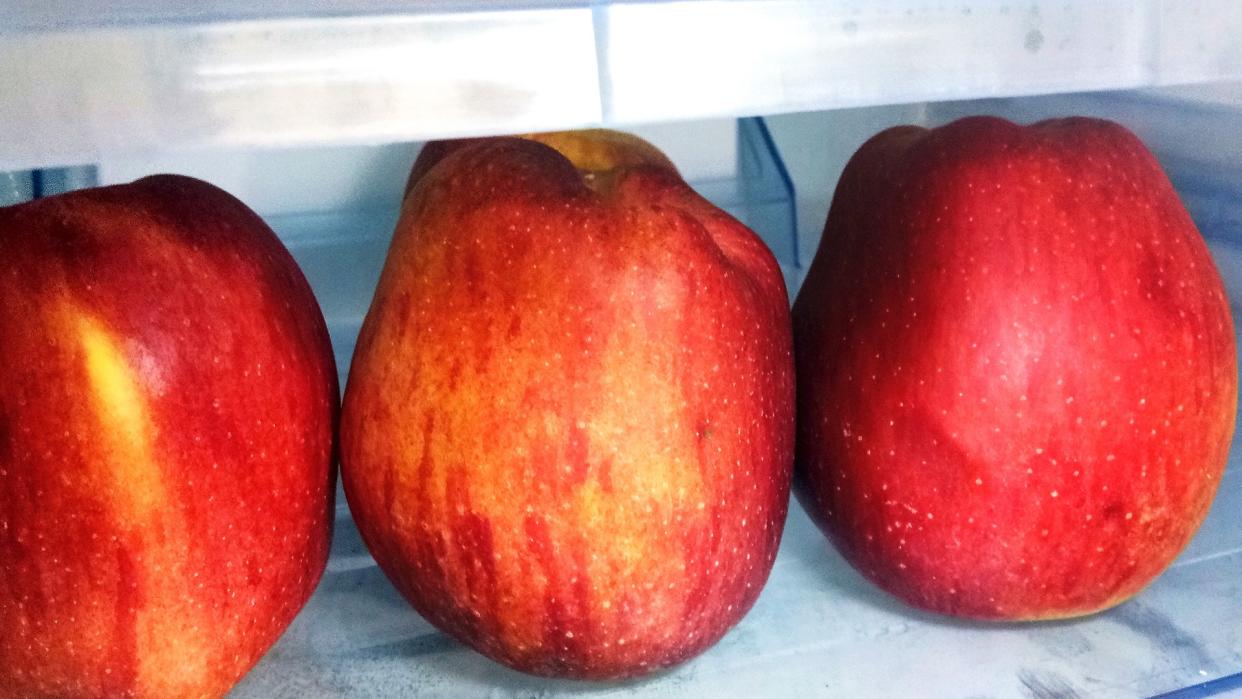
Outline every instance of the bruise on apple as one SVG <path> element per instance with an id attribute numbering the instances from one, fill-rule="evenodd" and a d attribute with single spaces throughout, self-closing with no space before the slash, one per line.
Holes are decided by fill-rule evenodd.
<path id="1" fill-rule="evenodd" d="M 1233 328 L 1224 288 L 1202 239 L 1160 168 L 1138 139 L 1114 123 L 1078 118 L 1049 121 L 1025 128 L 997 119 L 971 118 L 932 131 L 904 126 L 875 135 L 849 162 L 834 198 L 821 246 L 793 310 L 799 385 L 797 490 L 804 505 L 848 560 L 873 582 L 913 605 L 948 614 L 990 619 L 1037 619 L 1083 615 L 1112 606 L 1132 596 L 1168 566 L 1204 519 L 1224 468 L 1234 424 L 1237 375 Z"/>
<path id="2" fill-rule="evenodd" d="M 229 195 L 200 181 L 166 176 L 40 200 L 0 210 L 0 343 L 6 358 L 0 369 L 0 581 L 0 696 L 159 697 L 219 696 L 225 693 L 278 637 L 309 596 L 327 563 L 335 476 L 333 466 L 336 378 L 326 328 L 310 290 L 292 259 L 260 219 Z"/>
<path id="3" fill-rule="evenodd" d="M 694 194 L 656 150 L 630 150 L 626 137 L 595 132 L 540 138 L 564 151 L 527 139 L 486 139 L 429 146 L 416 166 L 388 259 L 354 356 L 342 420 L 342 466 L 347 498 L 364 540 L 387 575 L 426 619 L 495 660 L 534 674 L 598 679 L 634 676 L 686 659 L 716 642 L 752 605 L 772 566 L 786 512 L 793 440 L 793 384 L 790 327 L 781 277 L 774 259 L 754 234 Z"/>

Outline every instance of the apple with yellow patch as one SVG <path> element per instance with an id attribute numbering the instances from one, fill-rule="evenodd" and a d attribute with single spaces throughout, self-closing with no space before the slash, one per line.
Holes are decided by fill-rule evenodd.
<path id="1" fill-rule="evenodd" d="M 333 461 L 337 387 L 326 327 L 310 289 L 288 252 L 259 218 L 235 198 L 201 181 L 161 175 L 126 185 L 86 190 L 0 209 L 0 348 L 0 569 L 0 697 L 194 697 L 222 695 L 260 658 L 306 602 L 324 569 L 329 545 L 335 473 Z"/>
<path id="2" fill-rule="evenodd" d="M 388 259 L 354 356 L 342 418 L 342 471 L 347 498 L 363 538 L 384 572 L 427 620 L 488 656 L 517 669 L 541 675 L 599 679 L 640 675 L 694 656 L 717 641 L 752 606 L 772 567 L 786 514 L 793 441 L 793 368 L 787 299 L 777 261 L 752 232 L 695 194 L 654 146 L 621 133 L 597 131 L 431 144 L 416 163 Z"/>

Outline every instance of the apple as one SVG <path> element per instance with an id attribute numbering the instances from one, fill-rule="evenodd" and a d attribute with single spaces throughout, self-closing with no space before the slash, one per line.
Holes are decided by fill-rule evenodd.
<path id="1" fill-rule="evenodd" d="M 883 131 L 864 144 L 847 165 L 834 197 L 821 244 L 793 310 L 798 386 L 797 492 L 804 506 L 848 561 L 875 584 L 912 605 L 944 614 L 999 620 L 1049 619 L 1091 614 L 1135 595 L 1167 567 L 1203 521 L 1223 472 L 1234 425 L 1237 385 L 1234 333 L 1226 293 L 1204 242 L 1155 159 L 1138 139 L 1118 124 L 1087 118 L 1059 119 L 1022 127 L 997 118 L 975 117 L 930 130 L 907 126 Z"/>
<path id="2" fill-rule="evenodd" d="M 0 209 L 0 465 L 0 696 L 149 697 L 222 696 L 276 640 L 310 595 L 326 565 L 333 511 L 336 378 L 325 324 L 309 287 L 289 254 L 263 222 L 240 202 L 212 185 L 184 177 L 157 176 L 122 185 L 80 191 Z"/>
<path id="3" fill-rule="evenodd" d="M 432 144 L 420 156 L 373 303 L 363 325 L 345 393 L 341 431 L 343 483 L 360 534 L 381 568 L 420 614 L 442 630 L 501 663 L 537 675 L 595 679 L 633 677 L 687 659 L 712 645 L 751 608 L 772 567 L 786 514 L 793 456 L 793 363 L 787 299 L 777 262 L 754 233 L 695 194 L 656 148 L 624 133 L 590 132 Z"/>

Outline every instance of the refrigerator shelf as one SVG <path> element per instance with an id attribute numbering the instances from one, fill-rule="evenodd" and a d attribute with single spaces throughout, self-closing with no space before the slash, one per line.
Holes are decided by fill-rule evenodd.
<path id="1" fill-rule="evenodd" d="M 109 153 L 182 147 L 373 143 L 724 116 L 767 114 L 852 106 L 1203 82 L 1242 76 L 1242 11 L 1231 0 L 1054 2 L 1049 1 L 928 3 L 909 0 L 854 2 L 835 0 L 346 0 L 326 5 L 305 0 L 211 0 L 189 3 L 136 0 L 110 4 L 106 13 L 87 0 L 15 1 L 0 8 L 0 171 L 92 163 Z"/>
<path id="2" fill-rule="evenodd" d="M 1136 598 L 1112 610 L 1083 620 L 1020 625 L 973 623 L 922 613 L 903 606 L 861 578 L 830 546 L 796 503 L 792 504 L 773 573 L 754 608 L 718 645 L 686 664 L 638 682 L 603 684 L 538 679 L 512 671 L 487 659 L 437 631 L 415 613 L 374 564 L 361 541 L 343 501 L 338 504 L 337 531 L 327 572 L 312 600 L 274 648 L 234 690 L 233 697 L 378 697 L 382 696 L 491 697 L 569 696 L 584 694 L 603 697 L 811 697 L 815 696 L 1026 697 L 1068 696 L 1125 697 L 1149 696 L 1231 676 L 1242 667 L 1242 620 L 1237 612 L 1242 586 L 1236 574 L 1242 564 L 1242 470 L 1236 448 L 1213 509 L 1196 539 L 1170 570 Z"/>

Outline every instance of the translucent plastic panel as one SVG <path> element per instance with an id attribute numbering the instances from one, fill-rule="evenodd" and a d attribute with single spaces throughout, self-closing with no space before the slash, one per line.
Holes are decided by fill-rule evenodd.
<path id="1" fill-rule="evenodd" d="M 642 2 L 619 0 L 347 0 L 328 4 L 304 0 L 207 0 L 192 3 L 140 0 L 109 3 L 106 13 L 93 0 L 13 0 L 0 9 L 0 171 L 88 163 L 104 152 L 202 145 L 261 145 L 369 143 L 721 116 L 735 116 L 955 98 L 1032 94 L 1208 81 L 1242 76 L 1242 6 L 1228 0 L 1126 0 L 928 3 L 917 0 L 681 0 Z"/>
<path id="2" fill-rule="evenodd" d="M 0 170 L 91 163 L 109 151 L 212 145 L 263 145 L 397 141 L 454 135 L 524 131 L 599 123 L 600 115 L 594 35 L 590 9 L 578 7 L 476 11 L 436 10 L 437 3 L 411 14 L 299 16 L 293 8 L 276 19 L 203 20 L 190 9 L 188 17 L 156 14 L 151 22 L 83 25 L 85 2 L 60 2 L 55 5 L 76 10 L 61 23 L 39 15 L 51 27 L 21 30 L 22 15 L 8 21 L 0 14 Z"/>

